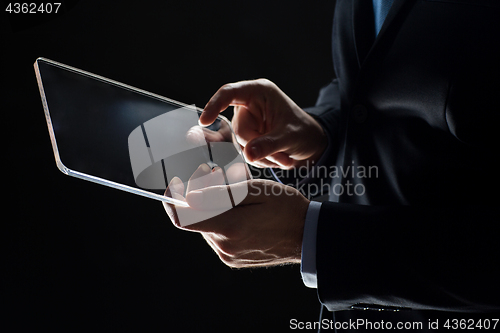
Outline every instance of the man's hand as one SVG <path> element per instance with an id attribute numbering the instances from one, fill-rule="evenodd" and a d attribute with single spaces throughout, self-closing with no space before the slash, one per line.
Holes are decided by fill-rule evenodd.
<path id="1" fill-rule="evenodd" d="M 189 207 L 174 206 L 164 202 L 164 206 L 170 218 L 178 228 L 201 233 L 223 262 L 232 267 L 247 267 L 276 265 L 290 263 L 300 263 L 303 231 L 306 213 L 310 202 L 294 188 L 266 180 L 250 180 L 224 185 L 222 170 L 201 165 L 186 185 L 176 177 L 170 183 L 165 195 L 188 203 Z M 259 167 L 275 167 L 287 169 L 313 163 L 319 159 L 327 144 L 326 136 L 318 122 L 300 108 L 273 83 L 268 80 L 244 81 L 225 85 L 219 89 L 207 104 L 199 120 L 201 125 L 207 126 L 214 122 L 217 115 L 231 105 L 234 106 L 233 128 L 247 161 Z M 246 197 L 233 208 L 229 194 L 234 198 L 248 191 Z M 203 132 L 195 127 L 190 135 L 196 138 Z M 231 170 L 227 170 L 226 175 L 230 179 Z"/>
<path id="2" fill-rule="evenodd" d="M 164 206 L 170 218 L 176 227 L 183 229 L 201 233 L 208 243 L 227 266 L 239 268 L 245 267 L 268 266 L 291 263 L 300 263 L 302 239 L 305 217 L 309 201 L 294 188 L 266 180 L 251 180 L 229 185 L 219 185 L 190 190 L 192 186 L 188 184 L 189 191 L 184 199 L 184 185 L 179 179 L 173 178 L 166 193 L 170 196 L 180 200 L 186 200 L 190 207 L 173 206 L 164 202 Z M 225 209 L 224 204 L 225 200 L 220 200 L 219 196 L 228 192 L 227 187 L 233 192 L 238 192 L 241 186 L 248 187 L 248 195 L 240 204 L 218 215 L 198 223 L 181 227 L 178 216 L 187 216 L 191 215 L 196 218 L 203 214 Z M 210 171 L 214 174 L 212 179 L 217 179 L 216 171 Z"/>
<path id="3" fill-rule="evenodd" d="M 243 81 L 224 85 L 217 91 L 207 104 L 199 120 L 201 125 L 209 125 L 216 119 L 217 115 L 231 105 L 234 106 L 234 115 L 232 121 L 233 128 L 239 143 L 242 147 L 246 160 L 257 167 L 273 167 L 288 169 L 304 165 L 308 162 L 310 166 L 318 160 L 326 147 L 327 140 L 322 128 L 317 121 L 301 109 L 271 81 L 264 79 L 249 81 Z"/>

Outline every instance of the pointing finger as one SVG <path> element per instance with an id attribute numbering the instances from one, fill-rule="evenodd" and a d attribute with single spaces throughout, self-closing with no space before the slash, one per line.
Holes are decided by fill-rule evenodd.
<path id="1" fill-rule="evenodd" d="M 205 107 L 204 110 L 199 119 L 199 123 L 204 126 L 208 126 L 214 122 L 218 114 L 226 109 L 229 105 L 247 105 L 255 95 L 258 85 L 253 81 L 241 81 L 239 82 L 227 84 L 223 86 L 214 94 Z"/>

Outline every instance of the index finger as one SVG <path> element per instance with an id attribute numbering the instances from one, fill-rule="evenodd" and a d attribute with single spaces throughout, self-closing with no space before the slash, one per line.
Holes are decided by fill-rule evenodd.
<path id="1" fill-rule="evenodd" d="M 214 94 L 205 107 L 199 119 L 200 125 L 207 126 L 213 123 L 216 119 L 219 113 L 225 110 L 229 105 L 247 105 L 254 94 L 256 86 L 255 82 L 251 81 L 242 81 L 234 83 L 230 83 L 223 86 Z"/>

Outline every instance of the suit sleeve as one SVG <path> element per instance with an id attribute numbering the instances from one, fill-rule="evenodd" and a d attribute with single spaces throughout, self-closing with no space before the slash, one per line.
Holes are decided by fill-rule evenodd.
<path id="1" fill-rule="evenodd" d="M 377 42 L 380 51 L 385 40 L 387 45 L 384 61 L 378 62 L 375 47 L 360 72 L 353 46 L 362 45 L 353 39 L 354 15 L 347 15 L 353 7 L 349 1 L 337 1 L 334 31 L 334 61 L 336 72 L 343 81 L 342 96 L 354 106 L 358 101 L 372 106 L 403 105 L 398 111 L 405 109 L 407 104 L 432 105 L 439 111 L 436 117 L 424 122 L 426 132 L 408 132 L 415 137 L 432 133 L 451 142 L 453 135 L 462 145 L 454 152 L 432 148 L 441 143 L 431 140 L 419 147 L 430 150 L 422 156 L 438 163 L 454 156 L 466 166 L 448 164 L 454 175 L 446 175 L 436 171 L 435 178 L 409 178 L 403 186 L 421 180 L 432 182 L 435 187 L 422 185 L 423 191 L 412 195 L 424 195 L 439 187 L 441 196 L 431 193 L 432 200 L 412 200 L 427 205 L 385 206 L 324 202 L 321 207 L 317 229 L 316 263 L 318 294 L 321 302 L 331 311 L 351 309 L 355 305 L 378 308 L 399 307 L 426 310 L 482 312 L 500 311 L 500 242 L 498 228 L 500 221 L 497 192 L 500 185 L 494 156 L 498 153 L 498 132 L 499 114 L 498 101 L 500 66 L 498 42 L 498 1 L 483 1 L 480 6 L 474 1 L 407 1 L 401 15 L 393 21 L 394 34 L 384 36 Z M 426 109 L 414 114 L 409 106 L 410 117 L 378 112 L 383 118 L 369 117 L 352 126 L 349 133 L 359 140 L 354 153 L 360 164 L 371 158 L 366 156 L 381 143 L 386 144 L 389 140 L 374 141 L 369 139 L 380 139 L 380 125 L 388 125 L 383 133 L 404 128 L 391 126 L 405 122 L 415 124 L 419 121 L 415 116 L 428 115 Z M 338 114 L 320 111 L 317 115 L 325 129 L 335 138 L 333 131 L 338 131 Z M 384 161 L 389 165 L 399 157 L 394 154 Z M 377 136 L 365 135 L 363 129 L 371 134 L 377 128 Z M 460 17 L 471 18 L 465 26 Z M 418 158 L 400 161 L 409 164 Z M 409 68 L 411 75 L 403 75 Z"/>
<path id="2" fill-rule="evenodd" d="M 499 214 L 492 202 L 483 206 L 459 207 L 413 207 L 409 206 L 389 207 L 364 206 L 326 202 L 321 206 L 317 234 L 317 271 L 318 293 L 321 301 L 331 311 L 349 309 L 354 305 L 367 304 L 383 307 L 397 307 L 454 311 L 499 311 L 499 282 L 500 278 L 499 267 L 500 258 L 498 228 Z"/>
<path id="3" fill-rule="evenodd" d="M 328 144 L 327 153 L 322 157 L 321 164 L 324 165 L 332 165 L 335 161 L 338 152 L 340 139 L 341 130 L 340 99 L 339 84 L 337 79 L 336 79 L 321 89 L 316 103 L 314 107 L 306 108 L 304 110 L 316 119 L 322 127 L 328 139 Z"/>
<path id="4" fill-rule="evenodd" d="M 334 145 L 339 142 L 338 137 L 340 130 L 340 99 L 339 84 L 337 79 L 336 79 L 321 89 L 316 103 L 314 107 L 306 108 L 304 110 L 316 119 L 322 126 L 328 137 L 330 144 Z"/>

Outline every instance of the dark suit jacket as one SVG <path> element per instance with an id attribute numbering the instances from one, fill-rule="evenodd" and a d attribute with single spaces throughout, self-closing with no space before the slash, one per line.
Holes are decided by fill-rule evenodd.
<path id="1" fill-rule="evenodd" d="M 395 0 L 379 35 L 375 41 L 371 2 L 366 0 L 337 0 L 333 32 L 333 58 L 337 79 L 321 91 L 317 105 L 311 112 L 317 116 L 328 136 L 335 153 L 330 155 L 329 165 L 344 169 L 375 166 L 371 176 L 349 172 L 344 176 L 333 177 L 336 193 L 343 192 L 322 205 L 319 219 L 317 241 L 317 274 L 319 300 L 330 310 L 341 310 L 356 307 L 398 307 L 455 311 L 495 311 L 500 309 L 500 261 L 499 202 L 498 137 L 500 84 L 500 0 Z M 346 187 L 358 185 L 358 195 L 348 195 Z"/>

